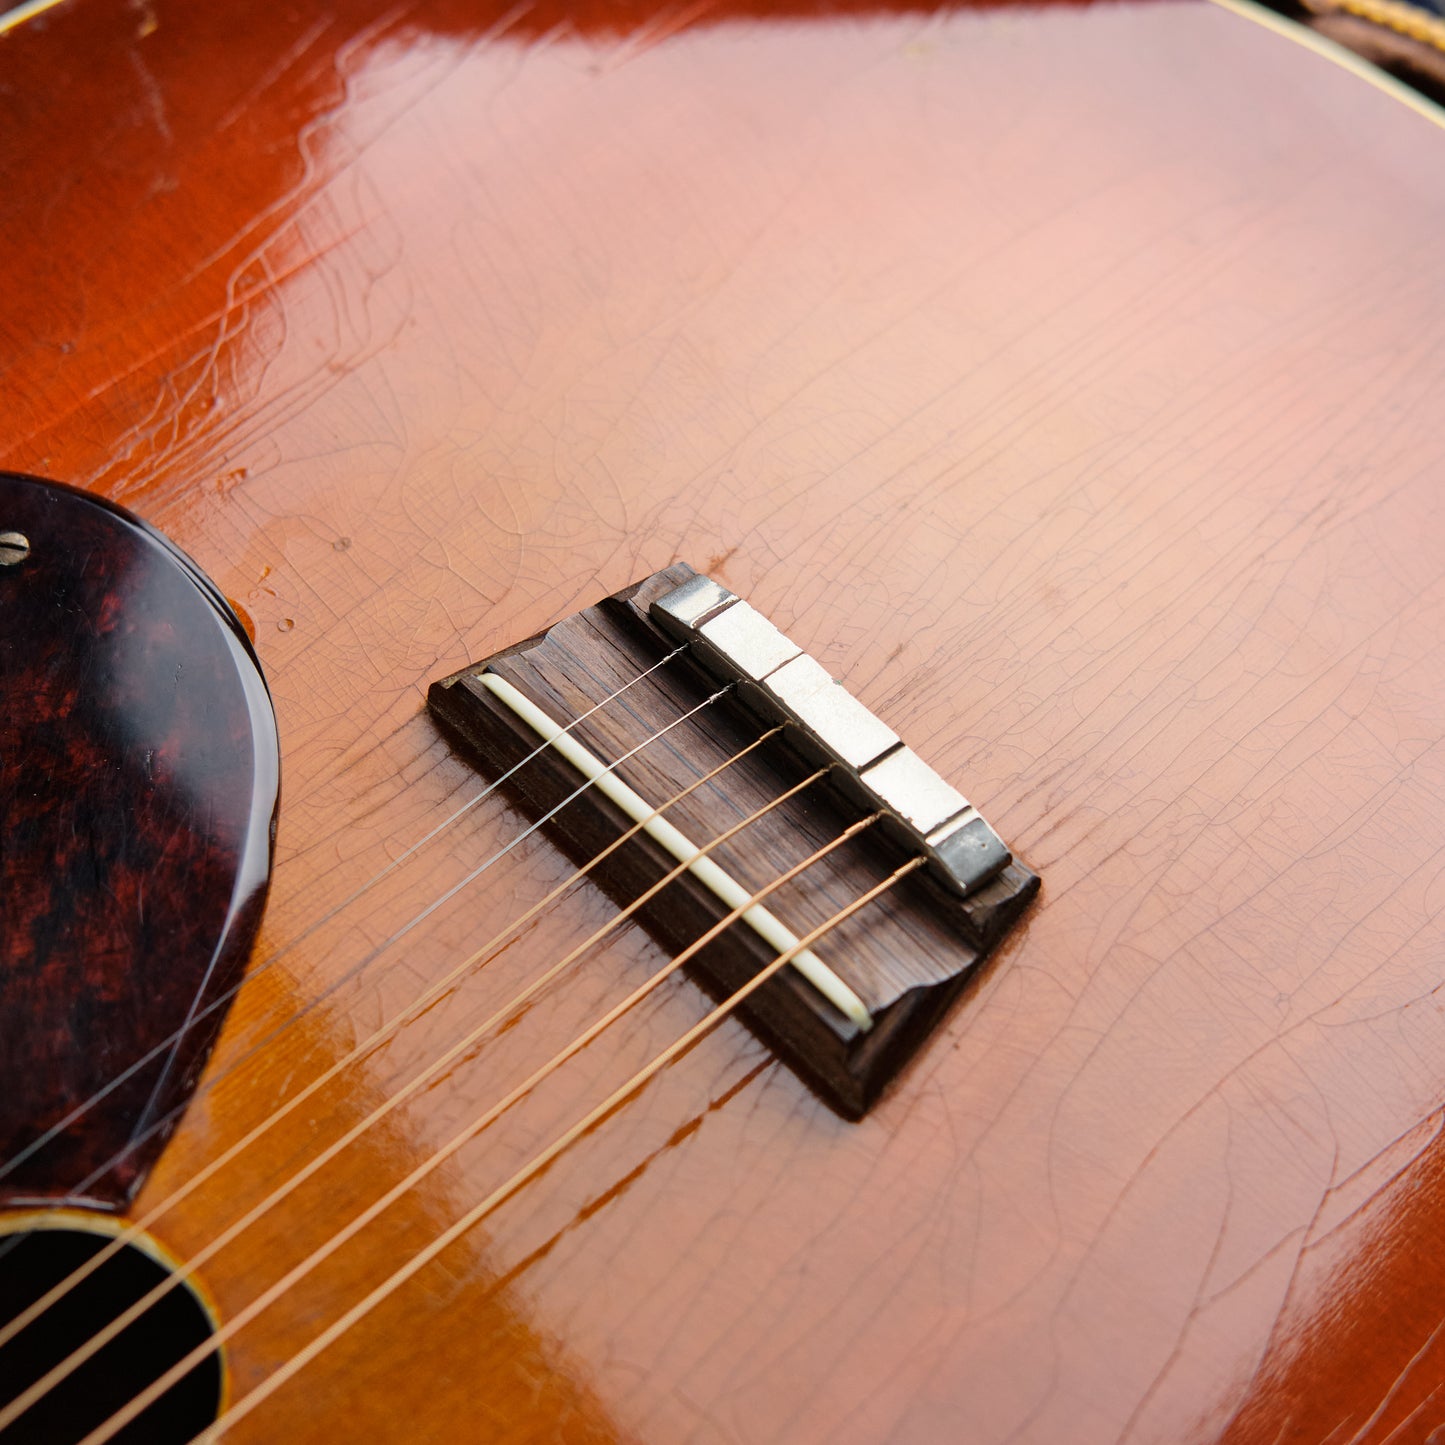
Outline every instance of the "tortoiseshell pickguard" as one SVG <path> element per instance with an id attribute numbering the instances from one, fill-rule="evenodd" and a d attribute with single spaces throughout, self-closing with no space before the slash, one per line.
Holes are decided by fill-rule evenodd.
<path id="1" fill-rule="evenodd" d="M 109 503 L 55 483 L 0 472 L 0 532 L 20 532 L 31 544 L 24 561 L 0 568 L 0 1204 L 63 1200 L 119 1209 L 133 1196 L 181 1118 L 240 979 L 259 923 L 271 867 L 279 783 L 275 719 L 258 663 L 236 616 L 195 564 L 145 524 Z"/>

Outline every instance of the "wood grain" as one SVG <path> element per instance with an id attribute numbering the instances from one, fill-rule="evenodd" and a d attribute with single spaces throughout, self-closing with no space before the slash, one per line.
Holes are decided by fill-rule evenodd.
<path id="1" fill-rule="evenodd" d="M 134 1208 L 146 1210 L 566 877 L 571 865 L 532 839 L 392 944 L 396 931 L 523 826 L 493 798 L 327 923 L 308 930 L 475 786 L 423 714 L 426 684 L 682 557 L 744 594 L 936 763 L 1049 881 L 1039 905 L 975 998 L 862 1125 L 839 1123 L 737 1025 L 703 1043 L 232 1432 L 238 1440 L 456 1439 L 698 1442 L 1415 1441 L 1445 1424 L 1438 1219 L 1445 1021 L 1440 1005 L 1445 587 L 1440 519 L 1444 185 L 1438 128 L 1325 61 L 1216 8 L 1183 4 L 912 12 L 544 11 L 542 23 L 458 3 L 121 7 L 76 0 L 0 41 L 5 466 L 61 476 L 128 503 L 190 550 L 250 616 L 280 717 L 288 800 L 257 978 L 238 1004 L 194 1108 Z M 657 965 L 660 951 L 627 931 L 205 1268 L 224 1316 L 244 1304 Z M 242 1393 L 700 1015 L 685 984 L 536 1093 L 232 1343 L 233 1386 Z M 153 1229 L 184 1257 L 607 917 L 611 904 L 580 887 Z"/>
<path id="2" fill-rule="evenodd" d="M 685 657 L 647 615 L 650 604 L 697 573 L 680 563 L 558 623 L 542 637 L 483 661 L 559 722 L 595 757 L 618 764 L 617 774 L 664 810 L 666 817 L 753 896 L 769 889 L 766 906 L 800 935 L 831 925 L 822 949 L 835 973 L 865 1005 L 874 1023 L 867 1034 L 791 969 L 771 978 L 737 1016 L 846 1118 L 860 1118 L 914 1053 L 1037 892 L 1038 877 L 1017 861 L 964 902 L 920 874 L 902 881 L 865 911 L 841 918 L 850 903 L 890 877 L 910 854 L 870 826 L 838 850 L 817 856 L 868 813 L 796 749 L 793 735 L 762 736 L 768 729 Z M 744 923 L 716 932 L 734 913 L 644 834 L 553 751 L 537 755 L 538 737 L 475 679 L 482 662 L 430 687 L 427 705 L 451 739 L 520 805 L 620 908 L 638 921 L 720 1001 L 770 965 L 777 951 Z"/>

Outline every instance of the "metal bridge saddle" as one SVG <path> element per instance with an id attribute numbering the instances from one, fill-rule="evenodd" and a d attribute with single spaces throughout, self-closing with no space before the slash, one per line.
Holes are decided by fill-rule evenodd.
<path id="1" fill-rule="evenodd" d="M 795 745 L 836 770 L 838 785 L 856 796 L 863 807 L 881 812 L 886 825 L 904 846 L 924 853 L 938 880 L 964 897 L 996 875 L 1012 860 L 1008 848 L 964 796 L 951 787 L 888 727 L 757 611 L 708 577 L 698 575 L 650 604 L 651 615 L 670 636 L 690 645 L 698 661 L 717 679 L 738 684 L 738 696 L 764 723 L 788 725 Z"/>
<path id="2" fill-rule="evenodd" d="M 1037 891 L 1039 878 L 1017 861 L 973 806 L 818 665 L 746 603 L 685 565 L 676 565 L 557 624 L 544 633 L 431 685 L 428 706 L 451 739 L 525 808 L 579 866 L 587 866 L 636 822 L 769 731 L 777 732 L 588 870 L 588 876 L 625 908 L 701 847 L 708 854 L 637 909 L 637 917 L 666 949 L 679 953 L 750 897 L 864 816 L 879 820 L 786 884 L 694 955 L 687 970 L 715 996 L 728 995 L 780 953 L 779 938 L 801 938 L 915 854 L 928 862 L 893 891 L 845 921 L 758 990 L 739 1013 L 748 1026 L 844 1117 L 859 1118 L 918 1047 Z M 714 848 L 711 841 L 820 769 L 826 775 Z M 727 693 L 679 723 L 680 718 L 720 691 Z M 602 785 L 582 786 L 601 769 Z"/>

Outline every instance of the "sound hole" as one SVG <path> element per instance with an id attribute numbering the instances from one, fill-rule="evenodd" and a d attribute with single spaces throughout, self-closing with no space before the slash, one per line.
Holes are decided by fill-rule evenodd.
<path id="1" fill-rule="evenodd" d="M 167 1292 L 114 1339 L 0 1433 L 0 1445 L 74 1445 L 213 1333 L 213 1320 L 199 1298 L 184 1284 Z M 158 1258 L 129 1243 L 0 1348 L 0 1407 L 9 1403 L 172 1273 Z M 113 1237 L 86 1229 L 33 1228 L 0 1234 L 0 1324 L 7 1324 L 107 1245 Z M 217 1418 L 222 1400 L 222 1365 L 218 1351 L 209 1355 L 113 1438 L 128 1445 L 183 1445 Z"/>

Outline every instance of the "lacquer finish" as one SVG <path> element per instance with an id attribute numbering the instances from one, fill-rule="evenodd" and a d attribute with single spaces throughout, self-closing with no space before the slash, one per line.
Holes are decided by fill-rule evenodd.
<path id="1" fill-rule="evenodd" d="M 581 885 L 489 951 L 482 946 L 571 872 L 544 839 L 527 839 L 394 942 L 387 941 L 524 827 L 492 797 L 334 916 L 331 911 L 470 796 L 474 783 L 423 714 L 426 684 L 682 557 L 749 598 L 968 793 L 1047 886 L 977 994 L 862 1124 L 838 1122 L 738 1026 L 725 1024 L 234 1428 L 235 1440 L 604 1439 L 661 1442 L 1418 1441 L 1445 1423 L 1440 1149 L 1445 577 L 1441 541 L 1444 134 L 1418 113 L 1236 15 L 1204 5 L 792 14 L 519 12 L 451 4 L 125 7 L 75 0 L 1 41 L 6 467 L 73 478 L 167 529 L 250 615 L 279 716 L 288 791 L 273 897 L 253 971 L 190 1112 L 130 1214 L 146 1212 L 479 948 L 488 960 L 149 1227 L 182 1258 L 274 1189 L 612 914 Z M 479 1041 L 201 1270 L 226 1319 L 663 961 L 641 931 L 621 929 L 506 1030 Z M 230 1341 L 237 1399 L 701 1015 L 699 992 L 681 983 L 585 1052 Z"/>

